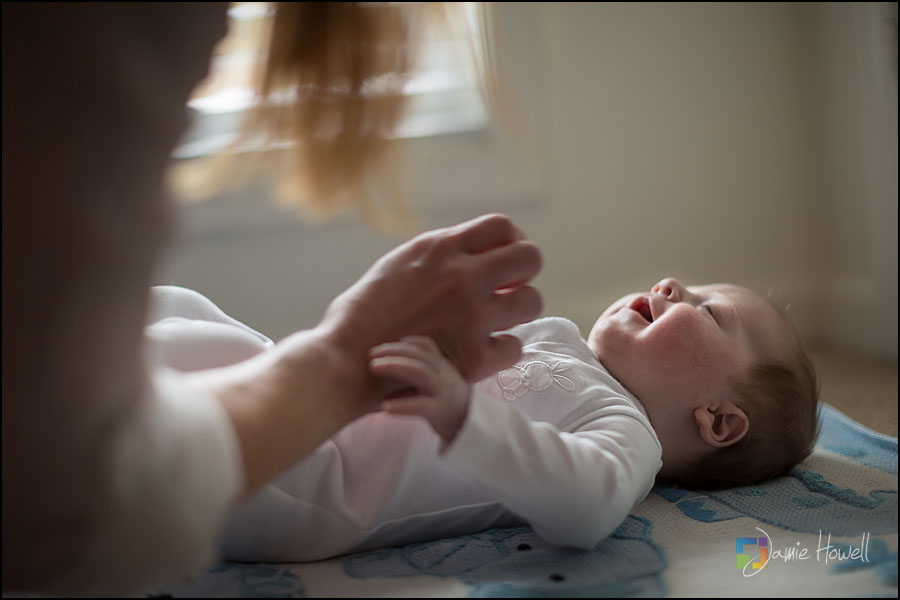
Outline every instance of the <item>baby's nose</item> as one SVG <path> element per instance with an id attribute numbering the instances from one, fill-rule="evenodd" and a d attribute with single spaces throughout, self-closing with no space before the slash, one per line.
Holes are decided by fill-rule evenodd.
<path id="1" fill-rule="evenodd" d="M 651 290 L 651 292 L 660 294 L 672 301 L 678 301 L 679 292 L 681 288 L 680 284 L 673 278 L 665 278 L 656 284 Z"/>

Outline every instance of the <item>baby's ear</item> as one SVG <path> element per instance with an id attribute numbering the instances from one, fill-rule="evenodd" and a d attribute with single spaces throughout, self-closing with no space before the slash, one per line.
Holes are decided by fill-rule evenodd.
<path id="1" fill-rule="evenodd" d="M 749 429 L 749 419 L 741 409 L 729 402 L 715 407 L 696 408 L 694 415 L 700 437 L 709 445 L 718 448 L 728 447 L 741 440 L 746 434 Z"/>

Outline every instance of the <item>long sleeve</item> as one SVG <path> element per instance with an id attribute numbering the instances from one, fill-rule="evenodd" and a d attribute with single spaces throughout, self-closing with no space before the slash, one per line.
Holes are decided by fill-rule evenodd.
<path id="1" fill-rule="evenodd" d="M 143 359 L 143 326 L 152 271 L 171 228 L 171 207 L 164 201 L 163 178 L 170 152 L 186 124 L 185 103 L 192 88 L 205 75 L 212 46 L 225 32 L 225 5 L 4 3 L 3 8 L 3 506 L 3 590 L 61 594 L 122 593 L 189 571 L 205 561 L 214 543 L 215 526 L 239 487 L 239 459 L 229 422 L 211 399 L 193 393 L 176 378 L 152 373 Z"/>
<path id="2" fill-rule="evenodd" d="M 107 452 L 106 487 L 108 509 L 89 536 L 89 541 L 64 569 L 71 589 L 90 590 L 98 594 L 114 594 L 173 580 L 211 563 L 215 557 L 213 543 L 243 484 L 240 450 L 228 416 L 216 400 L 192 390 L 181 381 L 182 375 L 164 368 L 155 368 L 138 408 L 117 426 Z"/>
<path id="3" fill-rule="evenodd" d="M 543 538 L 552 543 L 589 549 L 611 534 L 624 520 L 635 504 L 644 498 L 651 488 L 660 463 L 659 443 L 638 420 L 627 414 L 608 414 L 583 425 L 574 433 L 563 432 L 549 423 L 533 421 L 510 404 L 476 392 L 473 396 L 466 422 L 454 440 L 444 451 L 443 459 L 470 475 L 514 513 L 527 520 Z"/>

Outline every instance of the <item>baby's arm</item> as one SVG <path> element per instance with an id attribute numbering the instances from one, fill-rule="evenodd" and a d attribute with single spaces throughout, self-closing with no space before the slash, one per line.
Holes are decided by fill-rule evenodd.
<path id="1" fill-rule="evenodd" d="M 660 463 L 660 450 L 652 436 L 638 420 L 629 414 L 601 409 L 596 415 L 586 415 L 576 432 L 564 432 L 547 422 L 533 421 L 510 403 L 482 394 L 476 389 L 472 397 L 465 423 L 443 454 L 443 459 L 474 478 L 510 510 L 527 521 L 549 543 L 586 549 L 592 549 L 621 525 L 632 509 L 650 490 Z"/>
<path id="2" fill-rule="evenodd" d="M 533 421 L 512 405 L 473 391 L 428 338 L 417 337 L 373 348 L 372 372 L 398 379 L 416 390 L 415 395 L 385 402 L 384 408 L 392 413 L 423 415 L 447 444 L 442 453 L 444 460 L 475 478 L 510 510 L 528 521 L 542 537 L 551 543 L 590 549 L 611 534 L 625 519 L 635 504 L 644 498 L 651 488 L 659 466 L 660 450 L 654 438 L 640 422 L 625 409 L 603 409 L 593 416 L 586 415 L 576 432 L 563 432 L 549 423 Z"/>
<path id="3" fill-rule="evenodd" d="M 428 420 L 435 432 L 447 443 L 451 443 L 465 420 L 473 388 L 449 361 L 444 358 L 431 338 L 424 336 L 409 336 L 397 342 L 383 344 L 372 349 L 370 356 L 370 369 L 376 375 L 393 378 L 415 389 L 413 395 L 398 397 L 387 400 L 382 404 L 382 409 L 389 413 L 421 416 Z"/>

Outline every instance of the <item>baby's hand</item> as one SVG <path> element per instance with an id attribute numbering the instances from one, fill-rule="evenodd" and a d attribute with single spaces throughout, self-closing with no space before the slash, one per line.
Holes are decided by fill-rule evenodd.
<path id="1" fill-rule="evenodd" d="M 471 386 L 448 360 L 444 358 L 431 338 L 424 336 L 408 336 L 399 341 L 380 345 L 370 350 L 370 371 L 376 375 L 393 378 L 415 389 L 413 395 L 389 399 L 382 403 L 382 409 L 389 413 L 421 416 L 428 420 L 434 430 L 448 443 L 452 441 L 464 422 L 471 396 Z"/>

